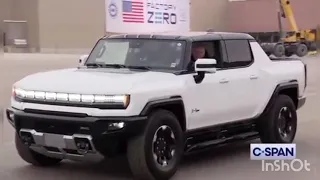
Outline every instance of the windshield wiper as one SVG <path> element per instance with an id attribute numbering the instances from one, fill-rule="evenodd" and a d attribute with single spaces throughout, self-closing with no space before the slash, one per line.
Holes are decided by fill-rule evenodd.
<path id="1" fill-rule="evenodd" d="M 121 64 L 104 64 L 103 68 L 104 67 L 108 67 L 121 68 L 126 68 L 126 66 Z"/>
<path id="2" fill-rule="evenodd" d="M 151 70 L 152 68 L 148 66 L 126 66 L 126 68 L 132 69 L 136 69 L 147 70 Z"/>
<path id="3" fill-rule="evenodd" d="M 105 64 L 93 63 L 89 63 L 85 65 L 88 67 L 90 67 L 99 68 L 97 67 L 101 68 L 105 68 L 109 67 L 116 68 L 126 68 L 126 67 L 125 65 L 117 64 Z"/>
<path id="4" fill-rule="evenodd" d="M 101 68 L 109 68 L 107 67 L 116 68 L 121 68 L 136 69 L 147 70 L 151 70 L 151 67 L 145 66 L 131 66 L 133 65 L 128 66 L 121 64 L 105 64 L 93 63 L 89 63 L 85 65 L 88 67 Z"/>
<path id="5" fill-rule="evenodd" d="M 95 63 L 89 63 L 85 65 L 88 67 L 94 67 L 95 68 L 104 66 L 102 65 L 104 64 Z"/>

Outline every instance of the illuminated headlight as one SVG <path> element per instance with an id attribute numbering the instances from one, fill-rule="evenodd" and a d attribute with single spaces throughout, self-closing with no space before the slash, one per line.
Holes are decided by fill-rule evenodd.
<path id="1" fill-rule="evenodd" d="M 93 95 L 81 95 L 81 102 L 91 103 L 95 102 L 95 96 Z"/>
<path id="2" fill-rule="evenodd" d="M 69 94 L 68 96 L 68 100 L 72 102 L 81 102 L 81 95 L 79 94 Z"/>
<path id="3" fill-rule="evenodd" d="M 56 100 L 57 98 L 57 93 L 54 93 L 46 92 L 45 95 L 46 93 L 45 98 L 47 100 Z"/>
<path id="4" fill-rule="evenodd" d="M 25 93 L 26 97 L 27 98 L 33 99 L 35 96 L 35 92 L 33 91 L 25 91 L 26 95 Z"/>
<path id="5" fill-rule="evenodd" d="M 108 129 L 110 131 L 114 130 L 118 130 L 124 128 L 125 124 L 124 122 L 116 122 L 118 123 L 113 123 L 109 124 Z"/>
<path id="6" fill-rule="evenodd" d="M 84 94 L 64 93 L 52 92 L 36 91 L 30 90 L 26 90 L 18 88 L 13 88 L 13 94 L 14 98 L 22 100 L 33 100 L 31 101 L 38 100 L 50 103 L 50 102 L 63 103 L 67 103 L 71 104 L 74 103 L 78 103 L 88 105 L 119 105 L 123 107 L 127 107 L 129 105 L 130 101 L 130 95 L 106 95 Z"/>
<path id="7" fill-rule="evenodd" d="M 27 92 L 21 89 L 14 89 L 13 91 L 14 95 L 22 98 L 25 98 L 27 94 Z"/>
<path id="8" fill-rule="evenodd" d="M 68 98 L 68 94 L 64 93 L 57 93 L 57 99 L 55 100 L 60 101 L 68 101 L 69 99 Z"/>
<path id="9" fill-rule="evenodd" d="M 35 99 L 42 99 L 42 100 L 46 99 L 46 94 L 47 93 L 43 92 L 39 91 L 41 92 L 34 92 L 34 95 Z"/>

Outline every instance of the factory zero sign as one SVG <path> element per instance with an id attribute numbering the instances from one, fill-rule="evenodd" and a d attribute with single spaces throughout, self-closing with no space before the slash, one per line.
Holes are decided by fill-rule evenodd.
<path id="1" fill-rule="evenodd" d="M 139 33 L 156 32 L 177 31 L 181 32 L 190 30 L 190 7 L 189 0 L 106 0 L 106 32 L 123 33 Z"/>
<path id="2" fill-rule="evenodd" d="M 175 12 L 177 8 L 174 4 L 157 3 L 153 3 L 147 2 L 147 6 L 148 12 L 147 11 L 148 17 L 148 23 L 154 24 L 177 24 L 177 15 Z"/>

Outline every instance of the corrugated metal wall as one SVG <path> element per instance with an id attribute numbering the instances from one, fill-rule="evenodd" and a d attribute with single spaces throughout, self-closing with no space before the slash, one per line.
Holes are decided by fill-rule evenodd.
<path id="1" fill-rule="evenodd" d="M 25 33 L 27 33 L 27 38 L 29 46 L 29 47 L 33 49 L 32 51 L 38 50 L 39 46 L 39 34 L 38 13 L 38 0 L 10 0 L 13 8 L 11 10 L 11 15 L 10 20 L 20 20 L 27 21 L 27 28 Z"/>
<path id="2" fill-rule="evenodd" d="M 0 32 L 1 36 L 0 39 L 0 43 L 3 44 L 3 35 L 6 24 L 2 22 L 5 20 L 26 21 L 27 21 L 27 23 L 28 29 L 26 33 L 28 33 L 28 42 L 31 47 L 36 48 L 38 47 L 38 9 L 37 4 L 38 0 L 27 0 L 29 1 L 23 0 L 0 0 Z"/>
<path id="3" fill-rule="evenodd" d="M 10 18 L 11 14 L 10 12 L 11 2 L 10 0 L 0 0 L 0 47 L 2 47 L 4 39 L 3 35 L 4 31 L 4 25 L 3 21 Z"/>
<path id="4" fill-rule="evenodd" d="M 39 32 L 41 51 L 46 52 L 78 52 L 77 48 L 81 51 L 91 48 L 99 37 L 105 34 L 105 0 L 96 0 L 92 1 L 86 0 L 39 0 Z M 228 1 L 226 0 L 191 0 L 191 8 L 190 12 L 191 16 L 191 30 L 204 30 L 212 28 L 220 31 L 226 29 L 226 24 L 225 19 L 226 17 Z"/>
<path id="5" fill-rule="evenodd" d="M 39 17 L 38 15 L 39 23 L 39 30 L 40 48 L 41 52 L 58 52 L 69 53 L 87 52 L 104 33 L 105 25 L 105 4 L 104 0 L 96 0 L 92 1 L 88 0 L 39 0 L 38 7 Z"/>
<path id="6" fill-rule="evenodd" d="M 278 31 L 277 12 L 279 8 L 276 0 L 246 0 L 248 1 L 230 2 L 228 8 L 228 15 L 227 19 L 228 23 L 228 31 L 254 32 L 259 32 Z M 320 0 L 291 0 L 291 4 L 292 4 L 297 23 L 300 29 L 305 29 L 316 28 L 317 25 L 320 24 Z M 289 25 L 285 19 L 283 24 L 285 30 L 290 30 Z"/>
<path id="7" fill-rule="evenodd" d="M 225 19 L 227 15 L 227 7 L 229 4 L 227 0 L 191 0 L 190 15 L 190 25 L 191 30 L 196 31 L 211 29 L 213 29 L 217 31 L 222 31 L 226 29 L 227 28 Z"/>
<path id="8" fill-rule="evenodd" d="M 105 0 L 95 0 L 93 1 L 85 0 L 7 0 L 0 0 L 0 27 L 1 27 L 3 19 L 18 20 L 24 20 L 28 22 L 28 38 L 31 48 L 45 52 L 87 52 L 94 44 L 98 38 L 105 34 Z M 221 32 L 227 28 L 225 20 L 227 16 L 227 7 L 229 4 L 227 0 L 190 0 L 191 4 L 191 30 L 199 30 L 214 29 Z"/>

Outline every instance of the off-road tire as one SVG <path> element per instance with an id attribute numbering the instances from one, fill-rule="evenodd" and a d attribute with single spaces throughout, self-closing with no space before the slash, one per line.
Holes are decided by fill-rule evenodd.
<path id="1" fill-rule="evenodd" d="M 310 50 L 308 51 L 317 51 L 317 43 L 315 42 L 311 42 L 309 45 L 308 49 Z"/>
<path id="2" fill-rule="evenodd" d="M 298 44 L 297 46 L 296 53 L 297 56 L 302 57 L 306 56 L 308 53 L 308 49 L 307 45 L 300 43 L 302 44 Z"/>
<path id="3" fill-rule="evenodd" d="M 144 180 L 167 180 L 171 178 L 176 172 L 181 159 L 183 154 L 184 146 L 184 138 L 182 129 L 176 117 L 172 112 L 165 110 L 161 109 L 154 111 L 149 115 L 147 124 L 144 131 L 138 136 L 134 137 L 130 139 L 127 145 L 127 156 L 130 168 L 135 179 Z M 166 169 L 162 169 L 157 166 L 157 164 L 153 158 L 153 154 L 152 149 L 153 145 L 152 143 L 154 135 L 159 127 L 163 126 L 161 125 L 166 125 L 170 127 L 173 133 L 176 138 L 176 146 L 175 159 L 171 166 Z"/>
<path id="4" fill-rule="evenodd" d="M 22 142 L 18 134 L 16 132 L 15 137 L 15 143 L 16 149 L 20 157 L 26 162 L 35 166 L 43 166 L 43 167 L 56 165 L 60 163 L 62 161 L 61 159 L 57 159 L 45 156 L 36 152 L 32 150 L 26 145 Z"/>
<path id="5" fill-rule="evenodd" d="M 280 44 L 276 44 L 274 47 L 273 52 L 274 56 L 279 57 L 283 57 L 285 54 L 285 49 L 284 45 L 279 43 Z"/>
<path id="6" fill-rule="evenodd" d="M 268 111 L 265 115 L 258 120 L 258 128 L 260 136 L 261 141 L 264 143 L 292 143 L 295 137 L 297 128 L 297 118 L 296 107 L 293 101 L 289 96 L 280 94 L 276 98 L 275 102 L 273 103 Z M 284 139 L 279 131 L 280 126 L 279 123 L 279 119 L 278 117 L 282 108 L 286 107 L 288 111 L 289 110 L 291 114 L 292 126 L 290 136 L 289 135 L 287 139 Z"/>

